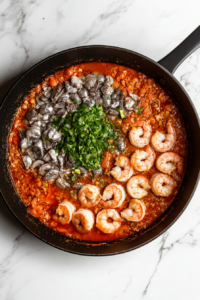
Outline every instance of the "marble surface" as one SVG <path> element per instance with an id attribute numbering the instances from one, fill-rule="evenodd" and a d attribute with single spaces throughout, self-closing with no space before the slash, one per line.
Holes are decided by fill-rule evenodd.
<path id="1" fill-rule="evenodd" d="M 0 300 L 83 299 L 114 299 L 139 299 L 151 300 L 200 299 L 200 287 L 199 283 L 200 267 L 200 185 L 196 191 L 190 204 L 179 220 L 164 234 L 143 248 L 119 256 L 95 258 L 78 256 L 63 252 L 46 245 L 26 231 L 15 219 L 0 198 Z M 199 0 L 170 0 L 166 1 L 152 0 L 105 0 L 97 1 L 87 0 L 83 1 L 79 0 L 22 0 L 18 1 L 0 0 L 0 95 L 1 99 L 15 80 L 28 68 L 47 56 L 67 48 L 81 45 L 100 44 L 114 45 L 137 51 L 155 60 L 159 60 L 176 46 L 199 25 L 199 18 L 200 4 Z M 200 109 L 200 48 L 188 58 L 178 69 L 175 74 L 177 78 L 189 93 L 199 113 Z"/>

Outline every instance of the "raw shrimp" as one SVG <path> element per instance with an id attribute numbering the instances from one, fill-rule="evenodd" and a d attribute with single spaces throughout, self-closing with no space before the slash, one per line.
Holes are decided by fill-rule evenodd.
<path id="1" fill-rule="evenodd" d="M 166 174 L 161 173 L 157 173 L 153 175 L 150 182 L 153 193 L 157 196 L 167 197 L 171 194 L 173 190 L 177 185 L 174 179 L 168 175 Z"/>
<path id="2" fill-rule="evenodd" d="M 147 145 L 146 149 L 145 151 L 141 150 L 136 150 L 135 152 L 131 157 L 131 165 L 138 171 L 146 171 L 150 170 L 154 163 L 156 156 L 155 152 L 154 151 L 150 145 Z"/>
<path id="3" fill-rule="evenodd" d="M 119 214 L 116 210 L 112 209 L 104 209 L 98 213 L 96 219 L 96 227 L 104 233 L 112 233 L 116 231 L 121 225 L 121 220 L 122 220 Z"/>
<path id="4" fill-rule="evenodd" d="M 114 183 L 115 184 L 111 184 L 106 187 L 103 193 L 101 204 L 106 208 L 114 208 L 118 207 L 122 204 L 125 199 L 125 192 L 124 188 L 120 185 L 118 185 Z"/>
<path id="5" fill-rule="evenodd" d="M 143 202 L 139 200 L 135 199 L 131 199 L 130 204 L 129 202 L 129 207 L 124 210 L 121 212 L 121 216 L 127 220 L 128 221 L 138 222 L 142 220 L 144 218 L 145 214 L 145 210 L 146 208 Z"/>
<path id="6" fill-rule="evenodd" d="M 82 206 L 89 208 L 93 207 L 98 204 L 101 198 L 100 192 L 98 187 L 97 187 L 93 185 L 87 184 L 88 185 L 84 185 L 80 190 L 78 194 L 78 200 L 81 202 Z"/>
<path id="7" fill-rule="evenodd" d="M 66 200 L 65 200 L 59 204 L 56 210 L 56 214 L 53 217 L 54 220 L 59 221 L 62 225 L 66 225 L 67 224 L 72 220 L 72 216 L 76 209 L 74 205 L 68 201 Z"/>
<path id="8" fill-rule="evenodd" d="M 72 218 L 72 222 L 73 224 L 80 233 L 86 233 L 91 230 L 94 224 L 94 215 L 90 210 L 84 209 L 80 209 L 74 213 Z"/>
<path id="9" fill-rule="evenodd" d="M 139 148 L 143 148 L 145 146 L 149 144 L 152 132 L 152 130 L 151 125 L 150 125 L 143 121 L 139 121 L 135 122 L 135 125 L 138 125 L 138 127 L 134 126 L 134 128 L 133 126 L 129 133 L 129 139 L 131 144 Z"/>
<path id="10" fill-rule="evenodd" d="M 131 197 L 140 199 L 148 194 L 147 190 L 150 189 L 149 181 L 145 176 L 141 175 L 136 175 L 129 179 L 126 186 L 127 190 L 127 191 Z"/>
<path id="11" fill-rule="evenodd" d="M 181 157 L 177 154 L 173 152 L 167 152 L 162 154 L 157 158 L 156 163 L 156 168 L 160 171 L 164 173 L 166 173 L 170 175 L 173 170 L 177 169 L 178 174 L 181 175 L 183 171 L 183 161 Z"/>
<path id="12" fill-rule="evenodd" d="M 175 143 L 176 139 L 176 133 L 174 128 L 170 122 L 168 122 L 167 125 L 167 131 L 168 133 L 166 135 L 158 131 L 156 131 L 153 135 L 151 139 L 151 143 L 154 149 L 159 152 L 165 152 L 171 150 Z"/>
<path id="13" fill-rule="evenodd" d="M 116 158 L 116 162 L 115 163 L 116 167 L 113 168 L 110 173 L 115 179 L 121 182 L 125 182 L 126 181 L 132 176 L 134 172 L 130 162 L 130 159 L 126 157 L 122 156 Z"/>

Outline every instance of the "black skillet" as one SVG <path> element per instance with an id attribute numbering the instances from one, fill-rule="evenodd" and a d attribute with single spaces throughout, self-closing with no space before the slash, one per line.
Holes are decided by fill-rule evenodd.
<path id="1" fill-rule="evenodd" d="M 200 131 L 198 115 L 194 106 L 189 96 L 172 74 L 184 59 L 200 46 L 200 26 L 174 50 L 159 62 L 156 62 L 142 55 L 132 51 L 116 47 L 108 46 L 85 46 L 66 50 L 51 56 L 38 63 L 26 72 L 14 85 L 8 93 L 3 102 L 0 113 L 0 137 L 1 141 L 0 154 L 0 163 L 1 177 L 0 184 L 1 192 L 6 203 L 12 212 L 16 217 L 29 231 L 42 240 L 50 245 L 68 252 L 85 255 L 92 255 L 96 256 L 105 255 L 112 255 L 126 252 L 142 246 L 153 240 L 167 230 L 181 215 L 189 203 L 198 183 L 200 166 Z M 173 203 L 160 219 L 159 219 L 144 231 L 135 236 L 121 240 L 105 242 L 88 242 L 75 240 L 58 233 L 47 227 L 37 219 L 27 213 L 27 209 L 18 195 L 11 177 L 7 161 L 8 134 L 9 134 L 16 111 L 21 105 L 24 98 L 35 85 L 41 83 L 45 77 L 55 73 L 64 68 L 77 64 L 90 62 L 97 61 L 115 63 L 123 65 L 137 70 L 147 75 L 158 83 L 169 93 L 180 109 L 186 126 L 189 144 L 189 161 L 185 177 L 181 187 Z"/>

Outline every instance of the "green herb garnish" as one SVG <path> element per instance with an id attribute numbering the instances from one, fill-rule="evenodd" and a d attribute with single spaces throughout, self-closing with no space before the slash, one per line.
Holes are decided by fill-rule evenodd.
<path id="1" fill-rule="evenodd" d="M 123 110 L 119 109 L 121 110 L 119 110 L 121 119 L 127 118 L 126 117 L 124 114 Z"/>
<path id="2" fill-rule="evenodd" d="M 112 99 L 108 96 L 107 99 L 110 100 Z"/>
<path id="3" fill-rule="evenodd" d="M 100 179 L 100 181 L 99 179 L 100 183 L 104 184 L 104 179 Z"/>
<path id="4" fill-rule="evenodd" d="M 73 102 L 75 105 L 77 103 L 77 99 L 74 99 Z"/>
<path id="5" fill-rule="evenodd" d="M 43 181 L 43 185 L 46 187 L 48 187 L 48 183 L 44 182 Z"/>
<path id="6" fill-rule="evenodd" d="M 73 176 L 71 178 L 72 182 L 75 182 L 76 178 L 77 177 Z"/>
<path id="7" fill-rule="evenodd" d="M 124 114 L 123 110 L 118 107 L 118 108 L 115 109 L 118 110 L 120 114 L 121 119 L 127 118 L 126 117 Z"/>
<path id="8" fill-rule="evenodd" d="M 47 142 L 51 140 L 47 137 L 44 141 Z"/>
<path id="9" fill-rule="evenodd" d="M 102 152 L 110 149 L 109 139 L 115 140 L 118 136 L 117 132 L 114 129 L 114 124 L 107 120 L 106 115 L 103 110 L 102 105 L 95 105 L 90 108 L 84 104 L 82 104 L 77 108 L 77 112 L 73 114 L 68 114 L 60 125 L 61 118 L 56 118 L 51 125 L 63 134 L 62 140 L 54 149 L 59 152 L 62 148 L 71 157 L 75 160 L 74 170 L 78 169 L 78 166 L 82 166 L 89 170 L 97 169 L 103 158 Z M 66 125 L 70 125 L 69 127 Z"/>
<path id="10" fill-rule="evenodd" d="M 81 174 L 81 173 L 80 169 L 76 169 L 75 168 L 74 173 Z"/>
<path id="11" fill-rule="evenodd" d="M 138 115 L 142 115 L 141 114 L 144 109 L 144 107 L 139 108 L 141 107 L 137 107 L 137 111 Z"/>

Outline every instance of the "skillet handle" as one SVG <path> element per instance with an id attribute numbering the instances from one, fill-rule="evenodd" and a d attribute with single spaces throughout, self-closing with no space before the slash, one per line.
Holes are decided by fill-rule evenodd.
<path id="1" fill-rule="evenodd" d="M 191 54 L 198 48 L 200 47 L 200 26 L 198 26 L 186 39 L 173 50 L 171 52 L 158 62 L 158 63 L 164 67 L 170 72 L 173 74 L 182 62 Z"/>

